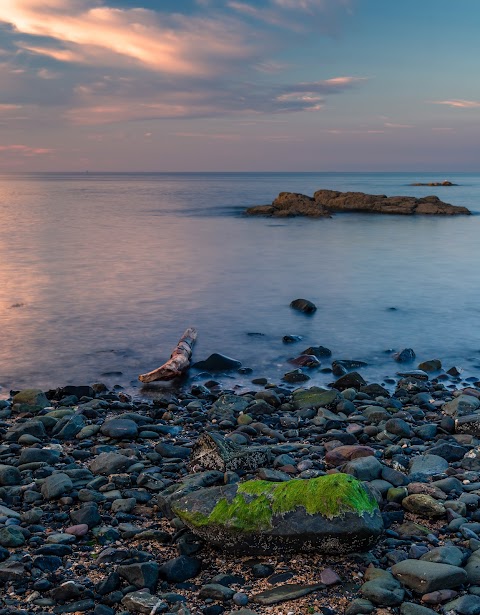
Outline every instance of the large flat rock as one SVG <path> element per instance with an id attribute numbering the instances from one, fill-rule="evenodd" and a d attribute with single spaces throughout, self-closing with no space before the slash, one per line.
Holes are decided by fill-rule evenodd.
<path id="1" fill-rule="evenodd" d="M 279 483 L 256 480 L 199 490 L 173 501 L 172 510 L 195 533 L 213 545 L 236 552 L 254 554 L 268 554 L 278 552 L 313 551 L 338 554 L 367 549 L 372 546 L 383 530 L 383 521 L 376 502 L 363 483 L 346 474 L 334 474 L 306 480 L 295 480 Z"/>

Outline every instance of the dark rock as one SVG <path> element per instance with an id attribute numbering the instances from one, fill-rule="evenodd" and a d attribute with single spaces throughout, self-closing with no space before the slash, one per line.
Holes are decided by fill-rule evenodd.
<path id="1" fill-rule="evenodd" d="M 101 426 L 100 432 L 105 436 L 116 439 L 128 439 L 135 438 L 138 433 L 138 427 L 135 421 L 127 419 L 114 418 L 107 421 Z"/>
<path id="2" fill-rule="evenodd" d="M 21 483 L 22 479 L 21 473 L 16 467 L 9 465 L 0 465 L 0 486 L 8 486 L 17 485 Z"/>
<path id="3" fill-rule="evenodd" d="M 36 389 L 24 389 L 14 395 L 12 402 L 14 405 L 18 405 L 28 411 L 33 412 L 37 412 L 51 405 L 43 391 Z"/>
<path id="4" fill-rule="evenodd" d="M 298 370 L 293 370 L 284 374 L 282 380 L 289 383 L 293 383 L 304 382 L 310 380 L 310 377 L 302 372 L 299 368 Z"/>
<path id="5" fill-rule="evenodd" d="M 410 348 L 406 348 L 399 352 L 395 354 L 394 353 L 394 358 L 397 362 L 404 363 L 413 361 L 416 357 L 415 352 Z"/>
<path id="6" fill-rule="evenodd" d="M 192 365 L 193 368 L 200 369 L 208 371 L 226 371 L 230 370 L 237 369 L 242 365 L 240 361 L 236 360 L 224 355 L 216 353 L 213 353 L 205 360 L 197 362 Z"/>
<path id="7" fill-rule="evenodd" d="M 80 508 L 76 510 L 70 511 L 70 517 L 73 523 L 77 525 L 83 524 L 88 525 L 89 528 L 93 528 L 101 523 L 101 518 L 98 509 L 97 504 L 92 502 L 84 505 Z"/>
<path id="8" fill-rule="evenodd" d="M 423 362 L 418 365 L 418 369 L 426 372 L 430 372 L 439 371 L 442 367 L 441 361 L 437 359 L 431 359 L 433 360 L 428 360 Z"/>
<path id="9" fill-rule="evenodd" d="M 252 596 L 252 602 L 263 605 L 270 605 L 296 599 L 325 588 L 325 584 L 315 584 L 311 585 L 299 584 L 286 584 L 272 589 L 266 590 Z"/>
<path id="10" fill-rule="evenodd" d="M 63 495 L 70 492 L 73 488 L 73 482 L 67 474 L 61 472 L 57 472 L 46 478 L 42 486 L 41 490 L 43 497 L 47 500 L 52 500 L 57 499 Z"/>
<path id="11" fill-rule="evenodd" d="M 142 562 L 126 565 L 122 565 L 117 568 L 117 572 L 119 576 L 127 580 L 128 583 L 139 589 L 144 588 L 148 588 L 151 592 L 155 591 L 158 582 L 160 566 L 157 562 Z"/>
<path id="12" fill-rule="evenodd" d="M 447 589 L 455 587 L 464 583 L 467 579 L 467 574 L 463 568 L 440 563 L 415 560 L 406 560 L 392 566 L 392 574 L 405 585 L 416 592 L 423 594 L 441 589 Z"/>
<path id="13" fill-rule="evenodd" d="M 291 302 L 290 305 L 291 308 L 302 312 L 306 314 L 313 314 L 317 309 L 316 305 L 312 302 L 306 299 L 296 299 Z"/>
<path id="14" fill-rule="evenodd" d="M 180 556 L 168 561 L 160 567 L 159 572 L 161 577 L 171 583 L 181 583 L 197 576 L 201 569 L 201 562 L 199 559 L 183 555 Z"/>
<path id="15" fill-rule="evenodd" d="M 18 462 L 20 466 L 22 465 L 41 462 L 47 464 L 55 464 L 59 460 L 60 456 L 60 452 L 56 450 L 44 449 L 31 448 L 27 448 L 22 450 Z"/>
<path id="16" fill-rule="evenodd" d="M 352 372 L 342 376 L 334 382 L 334 388 L 340 391 L 351 388 L 358 390 L 363 386 L 367 384 L 366 383 L 362 376 L 356 372 Z"/>
<path id="17" fill-rule="evenodd" d="M 129 467 L 134 464 L 136 460 L 121 454 L 114 452 L 103 452 L 93 459 L 89 467 L 93 474 L 98 475 L 108 475 L 124 471 Z"/>

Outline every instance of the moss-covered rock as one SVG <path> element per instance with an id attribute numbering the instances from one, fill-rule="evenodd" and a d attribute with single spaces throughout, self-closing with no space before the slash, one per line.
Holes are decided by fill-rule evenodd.
<path id="1" fill-rule="evenodd" d="M 50 403 L 44 393 L 44 392 L 38 389 L 24 389 L 15 394 L 12 401 L 16 409 L 21 412 L 27 411 L 28 412 L 37 412 L 49 406 Z"/>
<path id="2" fill-rule="evenodd" d="M 197 534 L 214 545 L 242 552 L 257 553 L 270 553 L 277 549 L 295 551 L 315 550 L 326 553 L 342 553 L 364 549 L 370 547 L 383 529 L 383 522 L 375 499 L 361 482 L 346 474 L 334 474 L 307 480 L 293 480 L 281 483 L 256 480 L 243 483 L 205 489 L 175 500 L 172 504 L 172 510 Z"/>

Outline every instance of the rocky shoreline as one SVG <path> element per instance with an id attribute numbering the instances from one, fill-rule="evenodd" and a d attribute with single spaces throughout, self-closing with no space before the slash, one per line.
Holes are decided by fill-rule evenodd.
<path id="1" fill-rule="evenodd" d="M 339 375 L 330 388 L 297 388 L 299 384 L 268 383 L 266 379 L 253 379 L 251 390 L 240 394 L 222 388 L 211 378 L 176 392 L 167 389 L 154 401 L 133 399 L 118 390 L 108 391 L 104 385 L 67 387 L 45 392 L 34 389 L 17 392 L 0 403 L 1 432 L 0 489 L 0 615 L 82 613 L 99 615 L 172 613 L 199 615 L 269 613 L 314 614 L 400 613 L 407 615 L 442 613 L 480 613 L 480 383 L 475 377 L 464 381 L 456 367 L 445 371 L 436 359 L 406 370 L 403 360 L 414 361 L 413 352 L 397 354 L 399 373 L 392 374 L 393 393 L 382 383 L 366 383 L 358 371 L 359 361 L 331 366 Z M 211 489 L 242 486 L 248 479 L 273 486 L 334 475 L 362 482 L 376 502 L 385 531 L 367 551 L 348 553 L 285 553 L 278 551 L 257 556 L 213 548 L 204 530 L 202 539 L 171 510 L 177 497 L 197 492 L 199 498 Z M 257 464 L 239 463 L 212 470 L 211 457 L 199 455 L 195 448 L 203 435 L 212 433 L 233 455 L 268 449 L 268 455 L 255 457 Z"/>
<path id="2" fill-rule="evenodd" d="M 360 192 L 341 192 L 330 190 L 317 190 L 312 198 L 303 194 L 287 192 L 281 192 L 271 205 L 265 205 L 250 207 L 244 213 L 249 216 L 290 217 L 302 216 L 318 218 L 328 218 L 337 212 L 356 212 L 395 215 L 471 215 L 470 211 L 465 207 L 451 205 L 441 201 L 437 196 L 429 196 L 421 198 L 402 196 L 371 195 Z"/>

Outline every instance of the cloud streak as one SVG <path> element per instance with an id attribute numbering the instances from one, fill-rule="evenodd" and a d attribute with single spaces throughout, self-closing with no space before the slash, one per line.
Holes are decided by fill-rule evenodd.
<path id="1" fill-rule="evenodd" d="M 449 106 L 453 108 L 472 109 L 476 108 L 480 108 L 480 101 L 476 101 L 459 99 L 451 99 L 453 100 L 436 101 L 432 101 L 432 104 L 442 105 Z"/>
<path id="2" fill-rule="evenodd" d="M 101 6 L 91 0 L 80 2 L 73 0 L 49 0 L 42 2 L 35 0 L 2 0 L 0 7 L 0 21 L 10 25 L 16 32 L 34 38 L 17 42 L 18 47 L 33 54 L 46 56 L 57 61 L 109 66 L 120 66 L 127 61 L 151 70 L 173 75 L 208 75 L 217 67 L 225 66 L 229 61 L 241 61 L 255 55 L 254 47 L 246 44 L 244 29 L 236 22 L 225 18 L 185 16 L 178 14 L 162 14 L 142 8 L 124 9 Z M 50 38 L 49 44 L 43 41 Z"/>
<path id="3" fill-rule="evenodd" d="M 0 153 L 11 153 L 27 157 L 41 156 L 53 153 L 53 150 L 48 148 L 40 148 L 32 147 L 21 144 L 13 144 L 9 145 L 0 145 Z"/>

